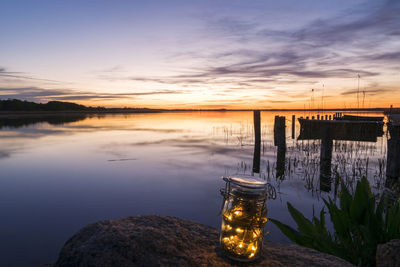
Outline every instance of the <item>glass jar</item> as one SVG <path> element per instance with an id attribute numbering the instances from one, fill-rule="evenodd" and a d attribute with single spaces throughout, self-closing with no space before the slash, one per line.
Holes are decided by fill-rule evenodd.
<path id="1" fill-rule="evenodd" d="M 264 228 L 267 221 L 267 214 L 266 201 L 269 189 L 273 187 L 265 181 L 251 176 L 244 176 L 240 177 L 222 177 L 226 183 L 225 189 L 221 189 L 224 199 L 222 210 L 222 220 L 220 236 L 220 243 L 223 250 L 228 257 L 235 260 L 246 262 L 254 260 L 258 258 L 261 252 L 264 234 Z"/>

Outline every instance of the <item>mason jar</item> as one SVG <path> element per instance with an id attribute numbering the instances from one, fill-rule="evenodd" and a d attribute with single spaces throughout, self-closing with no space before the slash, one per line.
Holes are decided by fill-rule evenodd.
<path id="1" fill-rule="evenodd" d="M 220 244 L 225 254 L 231 259 L 245 262 L 252 261 L 258 258 L 262 250 L 262 246 L 264 234 L 264 228 L 267 221 L 267 213 L 266 200 L 268 197 L 268 192 L 271 185 L 265 181 L 251 176 L 243 176 L 239 177 L 222 177 L 226 183 L 225 189 L 221 189 L 224 199 L 222 210 L 222 221 L 220 235 Z"/>

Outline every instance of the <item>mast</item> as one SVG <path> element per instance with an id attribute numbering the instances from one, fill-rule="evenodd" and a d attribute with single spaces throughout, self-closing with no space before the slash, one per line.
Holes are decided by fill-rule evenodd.
<path id="1" fill-rule="evenodd" d="M 357 73 L 358 77 L 358 84 L 357 99 L 357 107 L 359 110 L 359 89 L 360 75 L 358 74 Z"/>
<path id="2" fill-rule="evenodd" d="M 321 85 L 323 86 L 322 90 L 321 103 L 322 115 L 324 115 L 324 105 L 323 101 L 324 95 L 324 83 Z"/>

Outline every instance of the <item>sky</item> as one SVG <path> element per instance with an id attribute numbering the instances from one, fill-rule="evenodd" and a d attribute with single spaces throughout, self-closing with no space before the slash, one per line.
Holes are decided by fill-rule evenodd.
<path id="1" fill-rule="evenodd" d="M 0 99 L 15 98 L 44 103 L 53 100 L 68 101 L 93 106 L 206 109 L 210 108 L 249 109 L 292 108 L 358 108 L 400 106 L 400 0 L 321 0 L 317 1 L 303 0 L 192 0 L 132 1 L 48 0 L 1 0 L 0 8 Z"/>

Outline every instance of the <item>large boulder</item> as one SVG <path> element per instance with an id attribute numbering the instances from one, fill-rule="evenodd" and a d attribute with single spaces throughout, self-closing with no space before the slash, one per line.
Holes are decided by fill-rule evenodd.
<path id="1" fill-rule="evenodd" d="M 234 266 L 241 265 L 224 257 L 219 248 L 218 230 L 210 227 L 186 220 L 172 217 L 151 215 L 130 217 L 120 219 L 103 221 L 91 224 L 82 229 L 66 242 L 60 253 L 57 261 L 53 266 L 62 267 L 70 267 L 86 266 L 107 267 L 116 266 L 120 267 L 135 266 Z M 291 244 L 281 244 L 265 241 L 262 258 L 249 265 L 286 266 L 353 266 L 347 262 L 339 258 L 310 249 Z"/>
<path id="2" fill-rule="evenodd" d="M 387 243 L 378 245 L 377 249 L 376 258 L 376 265 L 379 267 L 391 267 L 400 266 L 400 241 L 399 239 L 395 239 L 388 242 Z"/>

